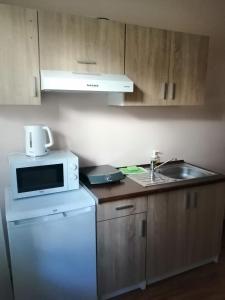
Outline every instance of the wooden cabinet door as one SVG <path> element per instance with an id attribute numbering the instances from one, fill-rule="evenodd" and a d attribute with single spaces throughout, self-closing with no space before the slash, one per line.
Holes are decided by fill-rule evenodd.
<path id="1" fill-rule="evenodd" d="M 40 53 L 41 69 L 52 70 L 59 70 L 83 72 L 119 73 L 124 74 L 124 45 L 125 25 L 120 23 L 111 21 L 77 16 L 53 12 L 43 11 L 38 11 L 39 21 Z"/>
<path id="2" fill-rule="evenodd" d="M 2 4 L 0 4 L 0 86 L 0 104 L 40 104 L 40 89 L 39 66 L 38 40 L 37 17 L 37 10 L 29 9 Z"/>
<path id="3" fill-rule="evenodd" d="M 147 282 L 150 283 L 160 280 L 169 276 L 173 275 L 186 266 L 186 248 L 187 246 L 186 241 L 187 219 L 187 203 L 186 195 L 184 190 L 179 190 L 166 193 L 161 193 L 149 196 L 148 204 L 147 247 Z"/>
<path id="4" fill-rule="evenodd" d="M 204 103 L 204 96 L 207 67 L 208 49 L 209 38 L 205 36 L 196 35 L 176 32 L 171 32 L 171 50 L 169 79 L 168 100 L 168 105 L 198 105 Z"/>
<path id="5" fill-rule="evenodd" d="M 192 196 L 192 206 L 188 213 L 189 225 L 187 233 L 187 237 L 188 263 L 190 265 L 198 264 L 205 261 L 215 259 L 215 261 L 218 256 L 220 251 L 220 246 L 222 234 L 223 222 L 224 215 L 225 189 L 224 183 L 220 183 L 189 189 Z"/>
<path id="6" fill-rule="evenodd" d="M 139 284 L 145 280 L 145 261 L 146 239 L 146 232 L 145 228 L 146 220 L 146 213 L 139 213 L 141 214 L 136 214 L 109 220 L 103 221 L 97 223 L 97 237 L 98 249 L 97 253 L 98 275 L 98 287 L 99 295 L 102 296 L 112 295 L 117 291 L 121 289 L 130 287 Z"/>
<path id="7" fill-rule="evenodd" d="M 168 82 L 169 60 L 170 56 L 170 35 L 168 31 L 164 30 L 155 29 L 133 25 L 126 25 L 126 40 L 125 63 L 125 72 L 128 77 L 133 80 L 135 85 L 134 89 L 134 93 L 127 93 L 125 101 L 127 105 L 167 105 L 166 96 L 166 85 Z"/>

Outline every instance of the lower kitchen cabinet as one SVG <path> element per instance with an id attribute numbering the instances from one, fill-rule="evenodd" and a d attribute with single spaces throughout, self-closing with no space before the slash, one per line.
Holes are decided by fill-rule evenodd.
<path id="1" fill-rule="evenodd" d="M 147 255 L 146 259 L 147 267 L 147 283 L 151 283 L 198 266 L 211 261 L 216 261 L 220 251 L 220 247 L 224 210 L 224 197 L 225 193 L 224 184 L 215 184 L 200 186 L 196 188 L 191 188 L 153 195 L 149 196 L 148 203 L 147 250 Z"/>
<path id="2" fill-rule="evenodd" d="M 147 229 L 148 233 L 147 238 L 147 279 L 148 283 L 161 279 L 166 275 L 168 275 L 185 266 L 186 264 L 186 257 L 185 253 L 186 249 L 186 229 L 187 223 L 186 202 L 185 195 L 183 190 L 173 192 L 161 193 L 149 196 L 148 205 L 148 224 Z"/>
<path id="3" fill-rule="evenodd" d="M 189 190 L 190 195 L 192 204 L 188 212 L 187 244 L 187 261 L 188 265 L 194 266 L 196 264 L 207 262 L 207 260 L 211 259 L 216 261 L 218 257 L 220 251 L 221 245 L 221 239 L 223 226 L 224 210 L 224 205 L 225 191 L 224 184 L 215 184 L 199 187 L 193 188 Z"/>
<path id="4" fill-rule="evenodd" d="M 98 258 L 98 290 L 100 299 L 104 299 L 112 297 L 115 295 L 120 294 L 136 287 L 145 287 L 145 263 L 146 259 L 145 255 L 146 249 L 146 213 L 140 213 L 103 221 L 97 223 Z"/>
<path id="5" fill-rule="evenodd" d="M 145 197 L 133 198 L 101 204 L 97 206 L 97 254 L 98 276 L 98 293 L 100 299 L 107 299 L 136 288 L 145 288 L 145 283 L 149 284 L 194 268 L 212 261 L 216 262 L 220 252 L 224 213 L 225 195 L 225 183 L 213 183 L 200 186 L 178 189 L 173 191 L 156 193 Z"/>

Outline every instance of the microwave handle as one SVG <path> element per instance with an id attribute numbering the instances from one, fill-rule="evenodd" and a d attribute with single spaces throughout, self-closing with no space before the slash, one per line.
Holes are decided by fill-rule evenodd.
<path id="1" fill-rule="evenodd" d="M 49 143 L 45 144 L 46 149 L 47 148 L 51 147 L 54 143 L 54 141 L 52 133 L 50 129 L 48 128 L 50 127 L 44 126 L 43 129 L 44 130 L 47 132 L 49 140 Z"/>

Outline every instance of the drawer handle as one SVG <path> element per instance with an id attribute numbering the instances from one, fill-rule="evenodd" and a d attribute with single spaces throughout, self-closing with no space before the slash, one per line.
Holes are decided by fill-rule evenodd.
<path id="1" fill-rule="evenodd" d="M 96 61 L 87 61 L 77 60 L 77 63 L 80 64 L 94 65 L 98 64 L 97 63 Z"/>
<path id="2" fill-rule="evenodd" d="M 168 88 L 168 84 L 169 83 L 165 82 L 162 84 L 161 93 L 161 99 L 166 100 L 167 98 Z"/>
<path id="3" fill-rule="evenodd" d="M 146 227 L 147 223 L 146 220 L 142 220 L 142 224 L 141 235 L 142 237 L 146 237 L 146 231 L 147 225 Z"/>
<path id="4" fill-rule="evenodd" d="M 187 192 L 186 195 L 186 208 L 187 210 L 190 209 L 191 203 L 190 204 L 191 200 L 191 196 L 189 192 Z"/>
<path id="5" fill-rule="evenodd" d="M 116 210 L 122 210 L 127 209 L 134 208 L 134 205 L 123 205 L 125 206 L 116 207 Z"/>
<path id="6" fill-rule="evenodd" d="M 38 85 L 37 78 L 38 77 L 34 76 L 34 98 L 37 98 L 38 96 Z"/>

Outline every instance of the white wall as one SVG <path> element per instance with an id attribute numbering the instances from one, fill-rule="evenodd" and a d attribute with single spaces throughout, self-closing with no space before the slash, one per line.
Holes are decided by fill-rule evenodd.
<path id="1" fill-rule="evenodd" d="M 225 173 L 225 106 L 224 102 L 225 86 L 223 82 L 225 77 L 225 46 L 212 39 L 210 50 L 206 106 L 202 107 L 169 107 L 129 108 L 107 107 L 107 94 L 64 94 L 56 93 L 43 96 L 43 105 L 39 107 L 1 107 L 0 114 L 0 135 L 1 145 L 0 160 L 1 196 L 2 189 L 7 183 L 8 168 L 7 161 L 7 156 L 9 152 L 24 151 L 24 134 L 23 125 L 31 123 L 43 123 L 49 125 L 54 131 L 56 142 L 56 148 L 69 148 L 80 156 L 82 164 L 99 164 L 108 163 L 117 166 L 131 164 L 148 163 L 152 148 L 156 148 L 164 153 L 163 160 L 172 157 L 182 158 L 188 161 Z M 223 50 L 223 57 L 220 55 Z"/>
<path id="2" fill-rule="evenodd" d="M 5 0 L 4 2 L 36 7 L 48 7 L 77 12 L 86 15 L 97 15 L 96 6 L 100 15 L 104 15 L 117 20 L 181 31 L 210 34 L 210 42 L 206 102 L 205 107 L 175 107 L 123 108 L 107 107 L 106 102 L 107 94 L 49 94 L 43 96 L 42 107 L 0 107 L 0 204 L 3 200 L 3 187 L 8 183 L 7 179 L 8 173 L 7 156 L 9 152 L 24 151 L 24 138 L 23 125 L 31 123 L 43 123 L 49 125 L 54 130 L 56 141 L 56 148 L 69 148 L 80 156 L 82 165 L 108 163 L 116 166 L 129 164 L 148 163 L 152 148 L 156 148 L 164 153 L 163 159 L 175 157 L 225 173 L 225 86 L 224 82 L 225 74 L 225 27 L 221 26 L 224 20 L 225 1 L 219 0 L 216 7 L 213 1 L 190 0 L 185 1 L 171 0 L 167 2 L 160 0 L 137 1 L 115 0 L 113 6 L 111 1 L 95 0 L 96 5 L 91 5 L 89 0 L 82 1 L 74 0 L 57 1 L 15 0 Z"/>

